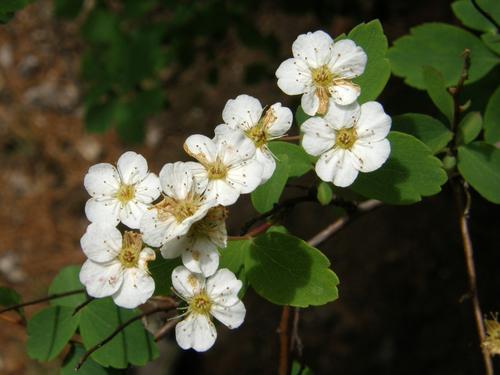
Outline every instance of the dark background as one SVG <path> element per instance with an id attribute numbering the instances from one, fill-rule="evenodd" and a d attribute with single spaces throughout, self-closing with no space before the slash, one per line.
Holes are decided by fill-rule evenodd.
<path id="1" fill-rule="evenodd" d="M 322 28 L 333 36 L 348 31 L 360 22 L 380 18 L 390 42 L 407 33 L 411 27 L 421 23 L 439 21 L 457 24 L 447 0 L 395 1 L 346 0 L 342 1 L 261 1 L 256 3 L 252 16 L 258 30 L 273 34 L 278 42 L 273 53 L 246 46 L 232 30 L 212 46 L 211 58 L 199 56 L 164 87 L 168 108 L 148 120 L 144 143 L 131 145 L 124 143 L 113 130 L 97 135 L 86 132 L 83 123 L 83 82 L 79 74 L 83 46 L 77 21 L 64 21 L 53 17 L 51 1 L 37 2 L 17 14 L 9 24 L 0 28 L 0 282 L 21 292 L 26 299 L 43 296 L 50 281 L 62 266 L 82 263 L 84 258 L 79 248 L 79 240 L 87 224 L 83 210 L 87 196 L 81 183 L 88 166 L 101 161 L 113 162 L 128 148 L 146 155 L 152 170 L 158 172 L 163 163 L 187 159 L 182 150 L 182 142 L 191 133 L 211 134 L 214 126 L 221 122 L 221 113 L 226 100 L 245 93 L 258 97 L 264 105 L 279 101 L 295 109 L 299 98 L 285 96 L 277 87 L 273 74 L 280 62 L 291 55 L 291 44 L 298 34 Z M 483 374 L 481 356 L 470 302 L 467 298 L 467 278 L 455 207 L 450 189 L 445 186 L 442 193 L 413 206 L 384 206 L 358 219 L 319 247 L 330 259 L 341 282 L 339 300 L 326 306 L 301 311 L 300 333 L 304 346 L 303 362 L 318 374 Z M 282 308 L 267 303 L 250 291 L 246 295 L 247 319 L 240 329 L 231 332 L 221 326 L 216 346 L 204 355 L 177 350 L 172 336 L 161 343 L 162 357 L 145 369 L 131 370 L 143 374 L 259 374 L 276 373 L 279 347 L 277 331 Z M 475 250 L 481 304 L 485 314 L 499 310 L 499 209 L 474 193 L 470 221 Z M 0 374 L 53 374 L 59 363 L 38 364 L 24 355 L 25 330 L 2 321 L 0 325 Z M 394 115 L 410 111 L 437 114 L 424 94 L 404 86 L 401 80 L 393 77 L 380 99 L 387 113 Z M 285 222 L 292 233 L 307 239 L 336 218 L 332 209 L 302 203 Z M 253 214 L 248 199 L 230 208 L 230 234 L 238 234 L 242 223 Z"/>

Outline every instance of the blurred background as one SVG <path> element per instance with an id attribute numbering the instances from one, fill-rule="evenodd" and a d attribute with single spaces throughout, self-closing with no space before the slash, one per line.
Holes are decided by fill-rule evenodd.
<path id="1" fill-rule="evenodd" d="M 64 265 L 84 263 L 78 242 L 87 225 L 83 209 L 87 196 L 81 181 L 90 165 L 100 162 L 115 162 L 121 153 L 132 148 L 146 157 L 152 170 L 158 172 L 164 163 L 187 159 L 182 150 L 182 142 L 192 133 L 211 135 L 214 127 L 222 121 L 221 113 L 226 101 L 244 92 L 259 98 L 264 105 L 279 101 L 295 110 L 300 98 L 286 96 L 277 88 L 274 73 L 280 62 L 291 56 L 291 43 L 301 33 L 322 29 L 335 36 L 348 31 L 360 22 L 380 18 L 390 43 L 419 23 L 439 21 L 457 24 L 447 0 L 395 1 L 374 0 L 270 1 L 67 0 L 40 0 L 26 7 L 0 29 L 0 284 L 15 288 L 27 300 L 45 295 L 50 281 Z M 304 346 L 303 361 L 317 374 L 481 374 L 483 370 L 470 301 L 466 298 L 467 280 L 454 205 L 450 190 L 446 186 L 440 195 L 409 207 L 383 207 L 360 218 L 319 247 L 332 260 L 332 266 L 341 280 L 339 300 L 326 306 L 307 309 L 301 313 L 300 333 Z M 282 308 L 268 304 L 250 291 L 246 296 L 247 318 L 240 330 L 219 329 L 220 337 L 212 350 L 204 355 L 178 350 L 172 336 L 161 342 L 161 357 L 144 369 L 130 369 L 129 374 L 276 374 L 279 348 L 277 329 Z M 500 311 L 500 229 L 499 209 L 474 194 L 471 218 L 479 280 L 479 293 L 484 313 Z M 0 320 L 0 374 L 56 374 L 59 363 L 40 364 L 25 356 L 25 329 Z M 404 86 L 401 80 L 393 77 L 380 99 L 388 114 L 395 115 L 410 111 L 437 114 L 426 95 Z M 333 210 L 303 203 L 285 223 L 293 233 L 307 239 L 335 219 Z M 236 236 L 246 219 L 255 214 L 246 198 L 230 208 L 229 231 Z M 498 82 L 499 72 L 497 68 L 486 81 Z M 30 315 L 38 308 L 27 308 Z"/>

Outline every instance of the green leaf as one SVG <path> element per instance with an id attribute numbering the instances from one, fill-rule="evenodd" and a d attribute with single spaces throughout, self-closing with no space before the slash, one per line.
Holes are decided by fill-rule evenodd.
<path id="1" fill-rule="evenodd" d="M 332 188 L 330 184 L 323 181 L 321 181 L 318 186 L 317 189 L 317 198 L 320 204 L 323 205 L 327 205 L 332 201 L 333 197 L 333 192 Z"/>
<path id="2" fill-rule="evenodd" d="M 280 158 L 276 163 L 276 168 L 271 178 L 264 184 L 258 187 L 251 195 L 251 200 L 254 207 L 258 212 L 263 213 L 273 209 L 274 204 L 278 202 L 288 179 L 289 173 L 289 164 L 287 155 L 282 154 Z"/>
<path id="3" fill-rule="evenodd" d="M 219 269 L 226 268 L 230 270 L 235 274 L 238 279 L 242 281 L 243 285 L 242 289 L 239 294 L 239 297 L 242 298 L 248 286 L 248 281 L 246 273 L 244 264 L 247 252 L 248 253 L 251 242 L 250 240 L 229 240 L 226 249 L 221 249 L 220 252 Z"/>
<path id="4" fill-rule="evenodd" d="M 457 134 L 457 140 L 458 144 L 467 144 L 475 140 L 480 133 L 482 128 L 482 122 L 483 122 L 481 114 L 478 112 L 471 112 L 466 115 L 458 125 Z"/>
<path id="5" fill-rule="evenodd" d="M 305 366 L 301 365 L 298 361 L 293 361 L 291 371 L 291 375 L 312 375 L 314 374 L 310 368 L 304 365 Z"/>
<path id="6" fill-rule="evenodd" d="M 0 306 L 7 308 L 21 303 L 21 296 L 14 290 L 10 288 L 4 287 L 0 287 Z M 14 310 L 17 311 L 23 318 L 24 316 L 24 312 L 23 308 L 21 308 Z"/>
<path id="7" fill-rule="evenodd" d="M 9 21 L 14 15 L 16 11 L 20 10 L 35 0 L 0 0 L 0 23 L 5 23 Z"/>
<path id="8" fill-rule="evenodd" d="M 79 361 L 86 351 L 81 345 L 74 345 L 69 353 L 66 357 L 62 365 L 60 375 L 102 375 L 117 374 L 118 372 L 117 370 L 104 368 L 99 365 L 90 358 L 87 359 L 77 373 L 75 369 L 79 362 Z"/>
<path id="9" fill-rule="evenodd" d="M 53 7 L 55 15 L 59 17 L 71 19 L 76 18 L 80 12 L 83 4 L 83 0 L 54 0 Z"/>
<path id="10" fill-rule="evenodd" d="M 172 284 L 171 279 L 171 275 L 174 268 L 182 264 L 181 258 L 169 259 L 165 259 L 159 254 L 157 254 L 156 259 L 152 262 L 149 263 L 148 268 L 155 282 L 155 295 L 171 295 L 171 290 Z"/>
<path id="11" fill-rule="evenodd" d="M 484 132 L 485 140 L 489 143 L 494 144 L 500 141 L 500 85 L 490 98 L 486 107 L 484 118 L 484 126 L 485 134 Z"/>
<path id="12" fill-rule="evenodd" d="M 412 135 L 420 140 L 430 148 L 433 154 L 435 154 L 444 148 L 453 137 L 453 133 L 441 122 L 430 116 L 416 113 L 409 113 L 397 116 L 392 118 L 392 123 L 391 130 L 406 133 Z"/>
<path id="13" fill-rule="evenodd" d="M 299 105 L 297 108 L 295 115 L 295 119 L 298 127 L 299 125 L 299 128 L 302 124 L 304 122 L 311 117 L 304 112 L 303 108 Z"/>
<path id="14" fill-rule="evenodd" d="M 459 147 L 458 150 L 458 169 L 467 182 L 480 194 L 485 198 L 493 203 L 500 204 L 500 150 L 489 144 L 482 142 L 475 142 L 468 145 Z"/>
<path id="15" fill-rule="evenodd" d="M 440 23 L 428 23 L 411 28 L 411 34 L 402 37 L 395 41 L 393 47 L 389 49 L 388 56 L 391 62 L 393 74 L 403 77 L 408 85 L 421 89 L 426 89 L 421 71 L 423 66 L 431 66 L 443 73 L 446 87 L 455 85 L 459 79 L 463 64 L 462 54 L 465 49 L 471 49 L 471 66 L 469 72 L 469 79 L 465 82 L 468 84 L 477 81 L 487 74 L 492 68 L 500 62 L 500 58 L 492 53 L 481 41 L 471 33 L 451 25 Z"/>
<path id="16" fill-rule="evenodd" d="M 438 109 L 445 115 L 450 122 L 452 121 L 454 108 L 454 104 L 453 99 L 446 89 L 446 85 L 443 76 L 440 71 L 437 70 L 430 66 L 425 66 L 421 69 L 423 69 L 424 82 L 429 96 Z"/>
<path id="17" fill-rule="evenodd" d="M 67 292 L 85 288 L 80 282 L 79 279 L 80 266 L 69 266 L 62 269 L 53 280 L 49 288 L 48 293 L 49 295 Z M 66 297 L 53 299 L 50 303 L 55 306 L 57 305 L 71 307 L 75 308 L 83 303 L 87 300 L 86 295 L 84 292 L 77 294 Z"/>
<path id="18" fill-rule="evenodd" d="M 376 99 L 383 90 L 389 80 L 391 69 L 389 61 L 386 57 L 388 47 L 388 43 L 381 24 L 379 20 L 373 20 L 365 24 L 363 23 L 358 25 L 348 34 L 347 38 L 353 40 L 358 45 L 362 47 L 367 55 L 368 59 L 364 73 L 353 81 L 361 86 L 361 94 L 358 99 L 359 104 Z"/>
<path id="19" fill-rule="evenodd" d="M 312 305 L 323 305 L 338 298 L 337 286 L 339 281 L 334 272 L 329 268 L 330 264 L 328 258 L 318 250 L 300 239 L 290 235 L 275 232 L 262 235 L 253 240 L 245 261 L 245 268 L 251 285 L 257 293 L 271 302 L 280 305 L 288 305 L 300 307 L 306 307 Z"/>
<path id="20" fill-rule="evenodd" d="M 78 326 L 79 319 L 79 315 L 73 316 L 73 308 L 61 306 L 52 306 L 40 311 L 36 314 L 28 321 L 27 330 L 28 335 L 27 348 L 27 353 L 31 358 L 43 361 L 48 361 L 56 357 L 63 349 L 66 344 L 74 334 Z"/>
<path id="21" fill-rule="evenodd" d="M 441 191 L 441 187 L 447 180 L 447 176 L 442 167 L 440 160 L 433 156 L 429 148 L 422 142 L 410 135 L 397 132 L 391 132 L 388 137 L 391 144 L 391 154 L 388 160 L 380 169 L 370 173 L 361 173 L 351 188 L 356 192 L 368 198 L 374 198 L 390 204 L 410 204 L 420 201 L 422 197 L 436 194 Z"/>
<path id="22" fill-rule="evenodd" d="M 159 353 L 156 345 L 151 334 L 146 330 L 139 320 L 129 325 L 106 344 L 92 354 L 91 358 L 104 367 L 111 366 L 117 368 L 125 368 L 130 364 L 138 366 L 142 366 L 158 357 Z M 84 345 L 87 350 L 108 337 L 119 325 L 134 317 L 141 312 L 136 309 L 130 310 L 117 307 L 110 298 L 106 298 L 92 301 L 80 314 L 80 331 Z"/>
<path id="23" fill-rule="evenodd" d="M 481 38 L 486 45 L 490 49 L 497 54 L 500 54 L 500 35 L 498 34 L 486 33 L 481 35 Z"/>
<path id="24" fill-rule="evenodd" d="M 116 105 L 114 101 L 107 101 L 109 102 L 95 104 L 86 108 L 85 119 L 85 125 L 87 130 L 91 132 L 104 132 L 113 125 L 114 118 Z"/>
<path id="25" fill-rule="evenodd" d="M 452 9 L 456 17 L 466 26 L 470 28 L 475 30 L 488 32 L 496 30 L 496 27 L 474 7 L 473 3 L 469 0 L 459 0 L 452 3 Z"/>
<path id="26" fill-rule="evenodd" d="M 500 3 L 496 0 L 477 0 L 477 3 L 480 8 L 488 14 L 495 20 L 497 24 L 500 23 Z"/>
<path id="27" fill-rule="evenodd" d="M 286 155 L 288 159 L 288 164 L 289 168 L 288 173 L 289 177 L 298 177 L 303 175 L 312 169 L 314 164 L 314 158 L 305 152 L 303 148 L 295 144 L 290 143 L 286 142 L 277 141 L 269 142 L 269 147 L 272 153 L 276 156 L 278 160 L 281 160 L 282 156 Z"/>

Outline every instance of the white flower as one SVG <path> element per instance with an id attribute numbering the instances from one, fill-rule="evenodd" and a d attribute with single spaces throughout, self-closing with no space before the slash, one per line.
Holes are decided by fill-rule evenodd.
<path id="1" fill-rule="evenodd" d="M 386 137 L 389 132 L 391 124 L 391 119 L 384 111 L 382 106 L 377 102 L 367 102 L 360 106 L 356 103 L 346 106 L 340 106 L 332 102 L 328 111 L 323 118 L 317 117 L 310 118 L 303 123 L 301 129 L 304 133 L 302 141 L 303 148 L 310 154 L 314 156 L 321 155 L 316 164 L 316 172 L 323 181 L 331 181 L 335 186 L 345 187 L 351 185 L 357 177 L 359 171 L 364 172 L 371 172 L 381 167 L 390 155 L 390 144 Z"/>
<path id="2" fill-rule="evenodd" d="M 236 278 L 234 274 L 227 269 L 220 269 L 212 276 L 206 279 L 202 275 L 192 273 L 183 266 L 177 266 L 172 273 L 172 284 L 178 295 L 188 303 L 186 318 L 176 325 L 176 339 L 180 347 L 184 349 L 192 348 L 200 353 L 212 347 L 217 337 L 217 333 L 211 318 L 212 316 L 231 329 L 237 328 L 243 323 L 246 312 L 245 307 L 239 298 L 238 293 L 242 286 L 242 282 Z"/>
<path id="3" fill-rule="evenodd" d="M 316 114 L 324 115 L 327 111 L 330 97 L 339 105 L 348 105 L 355 101 L 360 93 L 360 88 L 350 80 L 364 73 L 367 57 L 363 49 L 355 44 L 352 40 L 346 39 L 334 42 L 330 36 L 321 30 L 316 32 L 299 35 L 292 46 L 293 58 L 287 59 L 281 64 L 276 72 L 280 89 L 289 95 L 297 95 L 302 94 L 301 105 L 305 113 L 312 116 Z"/>
<path id="4" fill-rule="evenodd" d="M 181 255 L 183 263 L 191 272 L 200 273 L 207 277 L 213 275 L 216 271 L 219 265 L 219 255 L 218 248 L 225 248 L 227 244 L 227 234 L 225 222 L 227 214 L 226 209 L 222 206 L 218 206 L 210 209 L 202 219 L 194 223 L 190 228 L 187 234 L 182 236 L 178 236 L 165 243 L 160 250 L 163 257 L 169 259 L 175 258 Z"/>
<path id="5" fill-rule="evenodd" d="M 91 197 L 86 203 L 85 210 L 88 221 L 110 223 L 116 226 L 120 221 L 124 224 L 133 229 L 139 228 L 139 224 L 142 216 L 149 206 L 160 194 L 160 186 L 158 178 L 155 174 L 148 172 L 147 162 L 144 157 L 131 151 L 122 154 L 117 163 L 117 168 L 107 162 L 91 166 L 84 179 L 84 185 Z"/>
<path id="6" fill-rule="evenodd" d="M 157 247 L 161 246 L 175 237 L 184 235 L 188 232 L 192 224 L 205 216 L 209 209 L 215 205 L 215 201 L 206 199 L 202 194 L 203 189 L 196 182 L 187 163 L 179 162 L 165 164 L 160 172 L 159 176 L 161 187 L 164 193 L 162 201 L 153 206 L 144 214 L 140 224 L 140 229 L 143 234 L 143 241 L 152 246 Z"/>
<path id="7" fill-rule="evenodd" d="M 263 167 L 254 157 L 256 149 L 252 141 L 244 136 L 242 132 L 238 130 L 227 131 L 223 136 L 217 136 L 214 140 L 202 135 L 193 135 L 187 138 L 184 144 L 184 149 L 188 154 L 196 159 L 199 163 L 192 162 L 188 163 L 200 187 L 205 187 L 204 195 L 210 200 L 214 200 L 219 204 L 226 206 L 234 204 L 240 195 L 252 192 L 261 183 Z"/>
<path id="8" fill-rule="evenodd" d="M 222 115 L 225 124 L 219 125 L 215 130 L 216 136 L 223 136 L 231 129 L 239 129 L 244 132 L 245 136 L 252 140 L 256 148 L 255 158 L 263 165 L 262 183 L 266 182 L 272 175 L 276 167 L 276 163 L 274 157 L 268 147 L 268 142 L 282 136 L 290 129 L 293 118 L 292 112 L 286 107 L 282 107 L 280 103 L 276 103 L 271 106 L 264 112 L 259 100 L 253 97 L 246 95 L 240 95 L 235 99 L 229 100 L 226 104 Z"/>
<path id="9" fill-rule="evenodd" d="M 155 289 L 155 283 L 148 271 L 147 263 L 155 259 L 155 252 L 149 248 L 142 248 L 141 234 L 126 231 L 123 237 L 118 229 L 109 223 L 91 223 L 88 227 L 86 232 L 81 239 L 81 246 L 85 254 L 89 258 L 83 265 L 80 272 L 80 281 L 86 288 L 88 294 L 93 297 L 99 298 L 111 296 L 117 305 L 126 308 L 134 308 L 146 302 L 152 295 Z"/>

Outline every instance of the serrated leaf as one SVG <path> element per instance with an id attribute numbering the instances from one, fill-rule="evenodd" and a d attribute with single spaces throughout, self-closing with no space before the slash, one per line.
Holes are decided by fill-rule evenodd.
<path id="1" fill-rule="evenodd" d="M 7 308 L 21 303 L 21 296 L 14 290 L 10 288 L 4 287 L 0 287 L 0 306 Z M 23 308 L 21 308 L 14 310 L 17 312 L 23 317 L 24 317 L 24 312 Z"/>
<path id="2" fill-rule="evenodd" d="M 361 93 L 358 99 L 358 103 L 363 103 L 371 100 L 375 100 L 383 90 L 389 80 L 391 69 L 389 61 L 386 57 L 388 47 L 388 43 L 381 24 L 379 20 L 373 20 L 369 22 L 360 24 L 351 30 L 347 37 L 363 48 L 368 58 L 366 67 L 364 73 L 353 81 L 361 86 Z"/>
<path id="3" fill-rule="evenodd" d="M 289 177 L 298 177 L 303 175 L 312 169 L 314 164 L 314 158 L 305 152 L 303 148 L 295 144 L 290 143 L 286 142 L 277 141 L 269 142 L 269 147 L 272 153 L 280 160 L 282 155 L 286 155 L 288 159 L 288 166 L 289 168 L 288 173 Z"/>
<path id="4" fill-rule="evenodd" d="M 323 181 L 321 181 L 318 186 L 317 189 L 317 196 L 318 202 L 322 205 L 327 205 L 332 201 L 333 197 L 333 192 L 332 188 L 330 184 Z"/>
<path id="5" fill-rule="evenodd" d="M 276 163 L 276 168 L 271 178 L 264 184 L 258 187 L 251 195 L 251 200 L 254 207 L 258 212 L 263 213 L 272 209 L 275 203 L 277 203 L 283 191 L 289 176 L 289 167 L 287 155 L 282 154 L 280 159 Z"/>
<path id="6" fill-rule="evenodd" d="M 311 117 L 304 112 L 303 108 L 299 105 L 297 108 L 295 115 L 295 118 L 297 126 L 300 127 L 302 124 L 304 122 L 309 118 Z"/>
<path id="7" fill-rule="evenodd" d="M 85 288 L 80 282 L 79 279 L 80 266 L 69 266 L 62 269 L 53 280 L 49 288 L 48 293 L 49 295 L 67 292 Z M 82 293 L 73 295 L 66 297 L 53 299 L 50 303 L 55 306 L 57 305 L 71 307 L 75 308 L 86 301 L 86 295 L 83 291 Z"/>
<path id="8" fill-rule="evenodd" d="M 467 144 L 471 142 L 477 138 L 481 131 L 483 122 L 481 114 L 478 112 L 470 112 L 465 115 L 461 122 L 459 124 L 457 130 L 457 144 Z"/>
<path id="9" fill-rule="evenodd" d="M 229 240 L 226 249 L 221 249 L 220 252 L 219 269 L 226 268 L 230 270 L 235 274 L 238 279 L 242 281 L 243 285 L 242 289 L 240 290 L 239 297 L 242 298 L 248 286 L 248 282 L 245 268 L 244 266 L 245 258 L 251 244 L 251 240 Z"/>
<path id="10" fill-rule="evenodd" d="M 474 7 L 473 3 L 469 0 L 459 0 L 452 3 L 452 9 L 456 17 L 466 26 L 470 28 L 475 30 L 488 32 L 491 31 L 495 32 L 496 27 Z"/>
<path id="11" fill-rule="evenodd" d="M 111 366 L 117 368 L 125 368 L 130 364 L 140 366 L 144 365 L 158 357 L 159 353 L 156 345 L 151 334 L 146 330 L 139 320 L 129 325 L 105 345 L 100 348 L 92 354 L 91 358 L 104 367 Z M 120 308 L 114 304 L 110 297 L 93 301 L 82 310 L 80 314 L 80 331 L 84 345 L 87 350 L 108 337 L 119 325 L 139 314 L 141 312 L 136 309 L 131 310 Z"/>
<path id="12" fill-rule="evenodd" d="M 306 307 L 312 305 L 323 305 L 338 298 L 337 286 L 339 281 L 334 272 L 329 268 L 330 263 L 327 257 L 318 250 L 300 239 L 290 235 L 275 232 L 262 235 L 254 239 L 247 254 L 245 261 L 246 273 L 251 285 L 257 293 L 271 302 L 280 305 L 288 305 L 300 307 Z"/>
<path id="13" fill-rule="evenodd" d="M 62 365 L 60 375 L 105 375 L 118 374 L 119 372 L 113 369 L 107 369 L 101 366 L 94 361 L 90 358 L 87 359 L 77 373 L 75 369 L 79 361 L 86 351 L 81 345 L 76 345 L 72 347 L 70 353 L 66 357 Z"/>
<path id="14" fill-rule="evenodd" d="M 468 145 L 464 146 L 458 148 L 458 169 L 466 181 L 480 194 L 485 198 L 493 203 L 500 204 L 500 150 L 489 144 L 482 142 L 475 142 Z"/>
<path id="15" fill-rule="evenodd" d="M 420 201 L 422 197 L 436 194 L 441 191 L 441 187 L 447 180 L 447 176 L 439 159 L 433 156 L 429 148 L 423 143 L 411 135 L 395 132 L 391 132 L 388 137 L 391 144 L 391 154 L 388 160 L 380 169 L 373 172 L 360 174 L 357 179 L 351 187 L 356 192 L 368 198 L 377 199 L 389 204 L 410 204 Z"/>
<path id="16" fill-rule="evenodd" d="M 392 118 L 392 123 L 391 130 L 406 133 L 412 135 L 420 140 L 428 146 L 434 154 L 443 149 L 453 137 L 453 133 L 440 121 L 430 116 L 416 113 L 409 113 L 397 116 Z"/>
<path id="17" fill-rule="evenodd" d="M 56 357 L 63 349 L 75 332 L 78 326 L 79 319 L 79 315 L 73 316 L 73 308 L 61 306 L 52 306 L 40 311 L 36 314 L 28 321 L 27 330 L 28 335 L 27 348 L 27 353 L 31 358 L 43 361 L 48 361 Z"/>
<path id="18" fill-rule="evenodd" d="M 484 134 L 486 142 L 493 144 L 500 141 L 500 85 L 490 98 L 486 107 L 484 118 Z"/>
<path id="19" fill-rule="evenodd" d="M 452 121 L 454 108 L 454 104 L 453 99 L 446 89 L 446 85 L 442 73 L 436 69 L 430 66 L 424 66 L 422 69 L 424 79 L 424 83 L 429 96 L 438 109 L 445 115 L 450 122 Z"/>
<path id="20" fill-rule="evenodd" d="M 482 41 L 467 31 L 451 25 L 440 23 L 426 23 L 411 29 L 411 33 L 396 40 L 387 55 L 391 62 L 393 74 L 403 77 L 408 85 L 421 89 L 425 89 L 425 84 L 421 73 L 423 66 L 431 66 L 443 73 L 446 87 L 454 85 L 458 82 L 463 65 L 463 51 L 467 49 L 471 50 L 471 65 L 467 84 L 477 81 L 487 74 L 492 68 L 500 62 L 500 58 L 485 47 Z"/>
<path id="21" fill-rule="evenodd" d="M 156 259 L 152 262 L 149 263 L 148 267 L 149 271 L 155 282 L 155 290 L 154 295 L 171 295 L 171 288 L 172 286 L 171 275 L 174 268 L 182 264 L 181 258 L 169 259 L 165 259 L 159 254 L 157 254 Z"/>

